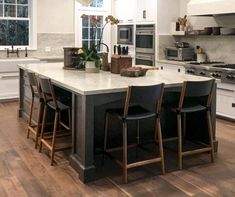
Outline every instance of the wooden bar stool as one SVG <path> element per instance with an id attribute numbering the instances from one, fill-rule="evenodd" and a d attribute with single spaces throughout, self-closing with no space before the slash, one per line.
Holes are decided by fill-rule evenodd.
<path id="1" fill-rule="evenodd" d="M 188 81 L 184 82 L 181 92 L 180 99 L 178 105 L 178 107 L 173 107 L 172 109 L 177 115 L 177 122 L 178 138 L 177 136 L 178 144 L 178 163 L 179 169 L 183 169 L 182 168 L 183 157 L 200 153 L 206 152 L 210 152 L 211 156 L 211 162 L 214 162 L 214 150 L 213 137 L 211 117 L 211 105 L 212 99 L 213 89 L 215 86 L 215 81 L 213 80 L 210 80 L 206 81 Z M 210 143 L 205 145 L 203 142 L 204 147 L 186 151 L 183 151 L 183 146 L 182 141 L 183 135 L 182 122 L 182 115 L 184 115 L 184 117 L 189 113 L 195 113 L 200 112 L 202 111 L 206 111 L 207 122 L 208 128 L 209 142 Z M 185 125 L 186 124 L 186 120 L 183 121 Z M 184 124 L 184 128 L 187 128 L 186 127 Z"/>
<path id="2" fill-rule="evenodd" d="M 64 150 L 69 149 L 72 147 L 71 142 L 68 144 L 61 146 L 56 146 L 56 142 L 57 138 L 62 138 L 66 137 L 71 136 L 71 122 L 70 117 L 71 111 L 69 106 L 65 105 L 56 99 L 56 98 L 53 85 L 52 86 L 51 80 L 47 78 L 39 77 L 39 80 L 42 91 L 42 94 L 45 101 L 45 104 L 43 116 L 42 127 L 40 139 L 40 145 L 39 152 L 41 152 L 42 148 L 42 144 L 50 150 L 51 154 L 51 165 L 53 165 L 55 151 L 56 152 Z M 54 122 L 54 127 L 52 132 L 45 132 L 45 128 L 47 117 L 48 108 L 52 109 L 55 113 Z M 61 121 L 62 113 L 62 112 L 66 112 L 67 110 L 68 120 L 68 125 L 65 123 Z M 64 128 L 63 130 L 61 129 Z"/>
<path id="3" fill-rule="evenodd" d="M 116 163 L 122 167 L 123 171 L 123 178 L 125 183 L 127 183 L 127 173 L 128 169 L 148 164 L 159 162 L 161 163 L 162 173 L 165 174 L 164 159 L 163 150 L 161 129 L 160 120 L 159 114 L 160 114 L 163 92 L 164 88 L 164 83 L 159 85 L 147 86 L 132 86 L 128 87 L 125 104 L 124 108 L 118 109 L 111 109 L 106 111 L 105 126 L 104 149 L 104 153 L 110 156 Z M 148 118 L 155 118 L 155 135 L 158 138 L 159 149 L 160 151 L 160 156 L 154 156 L 154 158 L 131 163 L 128 163 L 128 147 L 138 146 L 140 143 L 139 137 L 140 133 L 139 121 Z M 123 142 L 122 147 L 107 149 L 108 131 L 108 126 L 109 116 L 113 116 L 117 118 L 122 122 L 123 128 L 122 132 Z M 128 121 L 136 121 L 137 123 L 136 144 L 132 145 L 127 145 L 127 125 Z M 122 161 L 115 159 L 110 153 L 118 150 L 122 150 L 122 157 L 123 157 Z M 155 137 L 154 141 L 156 142 L 156 137 Z"/>
<path id="4" fill-rule="evenodd" d="M 29 72 L 27 72 L 28 79 L 31 91 L 32 97 L 30 108 L 30 111 L 28 125 L 27 134 L 27 138 L 29 138 L 30 132 L 34 134 L 35 136 L 35 148 L 37 148 L 39 135 L 40 133 L 41 126 L 42 112 L 44 105 L 44 100 L 42 97 L 40 86 L 35 75 L 35 73 Z M 33 113 L 35 100 L 35 96 L 37 99 L 38 97 L 39 103 L 37 111 L 37 119 L 36 124 L 33 124 Z"/>

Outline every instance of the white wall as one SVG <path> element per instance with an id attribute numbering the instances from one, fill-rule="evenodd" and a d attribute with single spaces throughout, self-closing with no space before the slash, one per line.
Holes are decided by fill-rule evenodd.
<path id="1" fill-rule="evenodd" d="M 38 22 L 37 20 L 38 26 L 37 24 L 38 29 L 38 33 L 74 33 L 74 0 L 38 0 Z"/>
<path id="2" fill-rule="evenodd" d="M 180 0 L 158 0 L 157 9 L 157 26 L 158 24 L 157 30 L 158 34 L 162 34 L 162 35 L 166 34 L 170 34 L 171 26 L 171 22 L 177 21 L 178 18 L 180 14 Z"/>

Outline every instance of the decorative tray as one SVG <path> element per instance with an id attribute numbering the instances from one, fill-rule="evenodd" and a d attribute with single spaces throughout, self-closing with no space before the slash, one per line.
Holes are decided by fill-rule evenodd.
<path id="1" fill-rule="evenodd" d="M 129 77 L 138 77 L 145 76 L 148 69 L 143 68 L 139 67 L 129 67 L 131 68 L 127 68 L 121 69 L 120 75 L 122 76 Z"/>

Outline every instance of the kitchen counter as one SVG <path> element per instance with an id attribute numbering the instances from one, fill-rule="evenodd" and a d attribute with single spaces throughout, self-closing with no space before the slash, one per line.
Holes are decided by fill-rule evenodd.
<path id="1" fill-rule="evenodd" d="M 181 74 L 174 75 L 174 73 L 158 70 L 151 70 L 147 71 L 146 76 L 142 77 L 135 78 L 123 77 L 119 75 L 115 74 L 111 74 L 110 72 L 100 71 L 100 73 L 87 73 L 83 71 L 79 71 L 77 70 L 73 71 L 69 70 L 62 70 L 63 63 L 40 63 L 38 64 L 20 64 L 19 67 L 25 70 L 29 70 L 41 75 L 52 79 L 52 81 L 67 89 L 73 91 L 82 95 L 88 95 L 108 93 L 117 92 L 124 92 L 129 85 L 151 85 L 155 84 L 164 83 L 166 87 L 176 87 L 183 83 L 183 81 L 190 80 L 196 81 L 203 80 L 208 80 L 207 78 L 203 77 Z"/>
<path id="2" fill-rule="evenodd" d="M 27 76 L 24 70 L 28 70 L 40 75 L 51 78 L 53 83 L 66 92 L 62 95 L 70 94 L 70 102 L 72 110 L 72 151 L 70 157 L 70 165 L 77 171 L 82 182 L 88 182 L 96 179 L 97 172 L 94 154 L 102 152 L 104 135 L 103 129 L 105 117 L 105 111 L 109 108 L 122 106 L 125 99 L 127 87 L 131 85 L 149 85 L 165 83 L 164 98 L 165 105 L 162 110 L 161 120 L 163 136 L 173 136 L 177 135 L 176 117 L 170 108 L 165 97 L 171 99 L 179 98 L 175 92 L 180 91 L 183 81 L 188 80 L 196 81 L 201 80 L 206 80 L 209 78 L 182 74 L 177 74 L 170 72 L 159 70 L 148 70 L 145 77 L 133 78 L 123 77 L 117 74 L 112 74 L 108 72 L 101 71 L 100 73 L 87 73 L 83 71 L 71 70 L 62 70 L 63 63 L 41 63 L 37 64 L 20 64 L 20 91 L 19 116 L 27 120 L 29 112 L 30 90 L 27 86 Z M 191 121 L 187 126 L 187 132 L 193 132 L 195 137 L 204 141 L 209 139 L 204 135 L 208 128 L 205 119 L 204 114 L 196 113 L 197 117 L 191 115 L 187 115 L 187 121 Z M 146 131 L 145 136 L 152 136 L 151 133 L 154 132 L 154 119 L 141 121 L 141 130 Z M 215 146 L 217 148 L 218 144 L 215 138 L 215 103 L 216 101 L 214 96 L 212 103 L 212 122 Z M 109 133 L 114 133 L 118 131 L 121 124 L 116 124 L 110 120 L 110 124 L 114 124 Z M 130 135 L 135 135 L 135 124 L 130 125 Z M 214 89 L 213 96 L 216 93 Z"/>
<path id="3" fill-rule="evenodd" d="M 193 61 L 177 61 L 173 60 L 161 59 L 162 60 L 157 60 L 158 63 L 171 64 L 184 66 L 190 63 L 191 62 Z"/>

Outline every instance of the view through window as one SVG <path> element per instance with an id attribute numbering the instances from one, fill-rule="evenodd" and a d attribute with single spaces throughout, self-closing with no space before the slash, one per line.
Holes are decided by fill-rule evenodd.
<path id="1" fill-rule="evenodd" d="M 0 0 L 0 45 L 29 45 L 29 26 L 30 22 L 29 17 L 29 0 Z"/>

